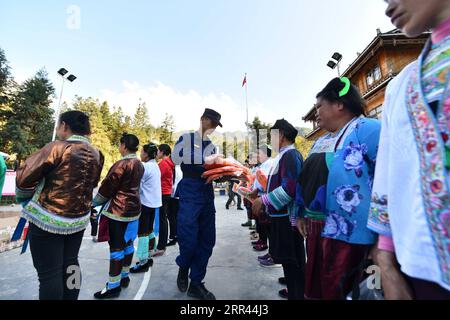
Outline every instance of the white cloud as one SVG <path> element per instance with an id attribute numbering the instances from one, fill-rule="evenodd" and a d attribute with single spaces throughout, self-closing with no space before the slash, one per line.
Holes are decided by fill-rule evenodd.
<path id="1" fill-rule="evenodd" d="M 231 97 L 225 93 L 202 95 L 194 90 L 190 90 L 186 92 L 179 91 L 160 82 L 156 82 L 153 86 L 148 87 L 144 87 L 137 82 L 123 81 L 123 89 L 120 93 L 107 89 L 101 90 L 101 101 L 106 100 L 112 106 L 121 106 L 127 114 L 133 115 L 140 100 L 146 103 L 149 111 L 150 121 L 155 126 L 159 125 L 162 121 L 166 113 L 173 115 L 177 131 L 197 129 L 199 125 L 199 119 L 205 108 L 212 108 L 222 114 L 222 122 L 224 127 L 221 131 L 230 131 L 245 130 L 246 113 L 242 103 L 238 103 Z M 258 104 L 258 110 L 257 114 L 262 118 L 267 119 L 274 119 L 271 111 L 263 108 L 262 104 Z M 252 118 L 255 112 L 250 112 L 250 121 Z"/>

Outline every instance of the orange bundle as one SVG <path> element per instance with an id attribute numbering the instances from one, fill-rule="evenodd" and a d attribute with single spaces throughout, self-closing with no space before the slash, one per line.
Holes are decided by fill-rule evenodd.
<path id="1" fill-rule="evenodd" d="M 248 200 L 252 203 L 254 202 L 254 198 L 251 198 L 250 195 L 251 195 L 253 191 L 251 188 L 243 186 L 245 185 L 250 186 L 253 184 L 251 183 L 250 185 L 248 181 L 242 181 L 238 184 L 234 184 L 232 189 L 234 193 L 236 193 L 242 196 Z"/>
<path id="2" fill-rule="evenodd" d="M 236 178 L 242 181 L 249 181 L 250 177 L 250 173 L 249 169 L 233 159 L 224 159 L 219 156 L 215 157 L 213 156 L 204 166 L 206 170 L 201 177 L 207 178 L 207 183 L 211 183 L 212 181 L 226 177 L 227 178 Z"/>
<path id="3" fill-rule="evenodd" d="M 225 159 L 218 156 L 216 157 L 212 156 L 214 157 L 210 159 L 206 162 L 204 166 L 207 171 L 224 167 L 233 167 L 241 169 L 241 170 L 247 174 L 250 174 L 250 170 L 246 167 L 237 161 L 231 158 L 229 158 Z"/>

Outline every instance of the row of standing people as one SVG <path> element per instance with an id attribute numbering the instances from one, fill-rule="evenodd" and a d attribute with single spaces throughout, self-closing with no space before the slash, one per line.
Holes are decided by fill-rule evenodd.
<path id="1" fill-rule="evenodd" d="M 179 163 L 176 167 L 170 158 L 170 146 L 161 145 L 157 151 L 155 144 L 145 145 L 141 153 L 142 163 L 137 156 L 139 141 L 135 135 L 124 134 L 120 140 L 119 150 L 122 158 L 110 168 L 95 197 L 92 193 L 99 183 L 105 157 L 90 143 L 91 128 L 88 116 L 79 110 L 62 113 L 58 120 L 57 133 L 59 140 L 50 143 L 40 150 L 28 157 L 17 173 L 16 184 L 16 199 L 23 207 L 21 219 L 14 234 L 21 235 L 28 220 L 29 226 L 28 236 L 33 264 L 39 276 L 39 299 L 66 300 L 77 300 L 81 286 L 81 273 L 78 257 L 85 229 L 97 214 L 95 208 L 101 206 L 101 217 L 98 223 L 98 241 L 108 241 L 110 249 L 109 279 L 104 289 L 93 294 L 97 299 L 105 299 L 119 296 L 122 289 L 128 287 L 130 280 L 129 273 L 146 272 L 152 263 L 151 257 L 164 254 L 166 246 L 179 243 L 180 253 L 176 260 L 180 268 L 177 283 L 180 290 L 192 297 L 203 299 L 215 299 L 214 295 L 207 290 L 202 281 L 206 273 L 207 264 L 215 243 L 215 215 L 213 187 L 202 178 L 204 159 L 199 164 Z M 183 153 L 183 146 L 190 143 L 184 150 L 189 158 L 196 151 L 198 142 L 204 150 L 212 146 L 210 139 L 204 140 L 206 133 L 220 125 L 220 114 L 207 108 L 201 119 L 202 126 L 199 131 L 205 133 L 183 135 L 175 146 L 178 156 Z M 160 205 L 160 228 L 157 248 L 152 252 L 150 242 L 154 241 L 153 224 L 155 211 Z M 134 252 L 134 241 L 138 236 L 137 264 L 131 268 Z M 167 217 L 171 217 L 170 222 L 171 239 L 167 245 Z M 159 167 L 156 163 L 155 156 L 161 159 Z M 215 154 L 214 148 L 208 152 Z"/>
<path id="2" fill-rule="evenodd" d="M 123 157 L 121 161 L 117 162 L 109 171 L 93 201 L 94 206 L 104 206 L 101 212 L 100 228 L 99 233 L 107 235 L 110 247 L 110 259 L 109 280 L 103 290 L 94 294 L 97 299 L 107 299 L 119 296 L 122 289 L 128 287 L 130 280 L 129 273 L 139 273 L 148 271 L 153 264 L 152 257 L 164 255 L 167 245 L 174 245 L 176 241 L 176 219 L 178 208 L 178 200 L 174 189 L 178 183 L 176 169 L 170 157 L 172 149 L 167 144 L 163 144 L 158 147 L 153 144 L 144 145 L 140 155 L 142 162 L 137 159 L 139 141 L 136 136 L 125 133 L 121 140 L 120 151 Z M 155 215 L 157 208 L 159 212 L 159 238 L 156 246 L 153 230 Z M 134 241 L 138 236 L 138 243 L 136 255 L 138 261 L 135 266 L 131 267 L 134 254 Z M 133 220 L 129 220 L 131 210 L 129 204 L 139 204 Z M 168 223 L 170 221 L 170 242 L 168 243 Z M 122 216 L 117 215 L 118 207 L 124 212 Z M 114 201 L 118 201 L 118 206 L 114 208 Z M 142 176 L 138 173 L 143 169 Z"/>
<path id="3" fill-rule="evenodd" d="M 431 28 L 433 32 L 419 59 L 408 66 L 388 85 L 381 121 L 365 118 L 365 103 L 356 87 L 346 77 L 333 79 L 317 96 L 316 111 L 318 125 L 328 133 L 316 141 L 305 162 L 293 147 L 296 130 L 283 120 L 277 122 L 274 127 L 280 129 L 279 143 L 281 150 L 269 176 L 268 189 L 266 193 L 253 199 L 252 212 L 255 217 L 270 216 L 270 255 L 275 263 L 283 264 L 289 299 L 344 299 L 358 281 L 369 257 L 379 267 L 382 287 L 386 299 L 450 299 L 450 234 L 448 214 L 450 208 L 448 180 L 450 164 L 449 128 L 450 102 L 450 1 L 428 1 L 388 0 L 386 14 L 409 36 L 414 37 Z M 306 238 L 306 264 L 303 247 Z"/>
<path id="4" fill-rule="evenodd" d="M 181 178 L 181 171 L 175 167 L 170 159 L 170 146 L 149 144 L 143 147 L 141 153 L 142 163 L 137 157 L 139 141 L 136 136 L 128 134 L 122 135 L 119 150 L 123 158 L 112 166 L 93 199 L 93 191 L 99 182 L 104 161 L 103 154 L 93 147 L 87 137 L 91 134 L 89 119 L 84 113 L 77 111 L 69 111 L 60 116 L 57 133 L 60 140 L 49 144 L 28 158 L 18 171 L 16 197 L 23 207 L 23 216 L 29 223 L 28 235 L 33 263 L 38 273 L 40 299 L 78 299 L 80 287 L 70 288 L 67 282 L 74 267 L 79 267 L 78 255 L 86 226 L 90 217 L 92 206 L 102 206 L 99 228 L 98 241 L 109 241 L 110 257 L 109 280 L 104 290 L 95 293 L 95 298 L 107 298 L 119 296 L 121 289 L 128 287 L 130 281 L 129 274 L 134 253 L 134 240 L 138 236 L 137 264 L 131 269 L 132 273 L 147 271 L 152 264 L 151 256 L 163 255 L 167 245 L 176 245 L 176 218 L 178 200 L 175 194 L 176 187 Z M 160 223 L 158 245 L 154 244 L 155 240 L 153 229 L 155 213 L 158 208 Z M 170 238 L 168 242 L 168 224 L 170 224 Z M 157 159 L 161 160 L 158 166 Z"/>
<path id="5" fill-rule="evenodd" d="M 426 298 L 449 298 L 450 283 L 449 174 L 450 57 L 450 0 L 413 1 L 409 0 L 388 0 L 387 15 L 409 36 L 416 36 L 430 28 L 434 31 L 419 59 L 407 67 L 388 85 L 381 122 L 364 117 L 364 102 L 356 87 L 346 78 L 334 78 L 317 96 L 317 117 L 319 126 L 329 132 L 315 143 L 305 162 L 293 145 L 298 131 L 285 120 L 278 120 L 274 126 L 281 134 L 272 137 L 282 149 L 272 165 L 266 192 L 254 196 L 252 210 L 253 217 L 269 216 L 270 222 L 270 249 L 273 262 L 283 265 L 289 299 L 340 299 L 346 296 L 357 276 L 355 272 L 369 254 L 380 267 L 383 288 L 387 299 Z M 58 135 L 62 140 L 50 144 L 29 158 L 17 173 L 17 199 L 23 203 L 23 213 L 30 223 L 30 244 L 34 264 L 38 272 L 43 296 L 53 294 L 60 298 L 72 299 L 78 297 L 78 291 L 67 289 L 67 268 L 78 264 L 78 253 L 84 230 L 89 220 L 93 189 L 99 182 L 103 158 L 86 137 L 90 132 L 87 118 L 83 113 L 71 118 L 66 114 L 59 119 Z M 178 286 L 181 291 L 187 290 L 189 276 L 193 295 L 215 298 L 202 284 L 215 241 L 215 222 L 214 193 L 211 185 L 205 186 L 200 165 L 182 164 L 184 178 L 179 212 L 184 228 L 177 228 L 184 240 L 180 242 Z M 109 233 L 117 249 L 111 252 L 112 260 L 123 261 L 113 265 L 114 275 L 122 274 L 131 263 L 133 249 L 129 242 L 137 234 L 140 202 L 128 200 L 139 193 L 139 185 L 144 169 L 134 153 L 123 142 L 120 149 L 124 157 L 117 165 L 118 171 L 111 175 L 109 184 L 96 199 L 97 203 L 111 201 L 107 212 Z M 196 149 L 207 149 L 211 142 L 205 139 L 204 130 L 193 135 L 189 157 L 194 158 Z M 208 117 L 202 117 L 202 129 L 216 129 L 221 119 L 210 112 Z M 131 196 L 118 188 L 112 201 L 106 194 L 119 183 L 132 189 Z M 120 283 L 122 276 L 115 276 L 113 282 Z M 306 264 L 304 244 L 306 238 Z M 181 138 L 177 145 L 184 144 Z"/>

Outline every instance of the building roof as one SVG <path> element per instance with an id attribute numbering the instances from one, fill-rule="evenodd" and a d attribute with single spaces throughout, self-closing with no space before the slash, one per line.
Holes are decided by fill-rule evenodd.
<path id="1" fill-rule="evenodd" d="M 377 28 L 377 35 L 372 41 L 356 59 L 348 67 L 343 73 L 342 76 L 351 77 L 373 56 L 378 49 L 384 46 L 414 45 L 419 44 L 424 44 L 429 37 L 431 33 L 428 31 L 415 38 L 408 38 L 405 33 L 402 32 L 398 29 L 394 29 L 385 33 L 381 33 Z"/>
<path id="2" fill-rule="evenodd" d="M 371 59 L 380 48 L 384 46 L 416 45 L 425 43 L 429 37 L 431 33 L 430 31 L 425 32 L 416 38 L 408 38 L 400 29 L 394 29 L 384 33 L 377 29 L 377 35 L 370 43 L 347 68 L 342 75 L 350 78 L 356 74 L 364 65 L 367 61 Z M 388 83 L 395 75 L 390 75 L 387 79 L 374 88 L 373 88 L 368 92 L 364 94 L 363 98 L 366 98 L 374 92 Z M 302 119 L 307 121 L 313 117 L 315 113 L 315 106 L 313 106 Z"/>

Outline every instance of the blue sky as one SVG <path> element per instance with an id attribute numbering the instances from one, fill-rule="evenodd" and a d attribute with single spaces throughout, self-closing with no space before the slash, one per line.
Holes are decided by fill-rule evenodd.
<path id="1" fill-rule="evenodd" d="M 296 125 L 304 125 L 301 118 L 314 104 L 316 93 L 337 73 L 325 66 L 333 52 L 338 51 L 344 55 L 342 70 L 348 66 L 376 35 L 376 28 L 386 31 L 394 28 L 384 15 L 385 3 L 381 0 L 328 0 L 318 1 L 296 0 L 146 0 L 120 1 L 116 0 L 78 1 L 24 1 L 0 0 L 0 46 L 6 53 L 16 79 L 20 81 L 32 76 L 38 69 L 45 67 L 59 95 L 61 81 L 55 73 L 61 66 L 78 76 L 76 82 L 65 86 L 63 100 L 71 101 L 75 94 L 106 99 L 113 105 L 122 105 L 131 115 L 140 98 L 148 104 L 152 124 L 158 124 L 167 112 L 175 116 L 177 130 L 194 128 L 204 107 L 216 108 L 223 116 L 224 130 L 244 130 L 245 114 L 244 91 L 241 86 L 244 73 L 248 72 L 248 95 L 250 119 L 257 114 L 267 123 L 283 117 Z M 76 21 L 68 10 L 72 4 L 80 9 L 79 28 L 68 28 L 68 22 Z"/>

